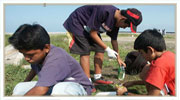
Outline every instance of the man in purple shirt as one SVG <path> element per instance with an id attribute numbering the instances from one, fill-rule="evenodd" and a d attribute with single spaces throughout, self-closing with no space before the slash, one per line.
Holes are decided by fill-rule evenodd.
<path id="1" fill-rule="evenodd" d="M 95 51 L 94 59 L 95 73 L 94 75 L 95 83 L 106 84 L 111 84 L 114 82 L 104 80 L 101 76 L 103 59 L 104 55 L 104 51 L 106 51 L 109 57 L 112 58 L 116 58 L 119 64 L 119 65 L 126 66 L 124 62 L 121 59 L 118 53 L 119 53 L 117 39 L 119 28 L 123 28 L 130 27 L 132 32 L 136 33 L 136 28 L 142 21 L 142 17 L 141 12 L 134 8 L 129 9 L 125 10 L 121 10 L 111 5 L 86 5 L 78 8 L 73 12 L 71 14 L 63 24 L 67 31 L 69 39 L 69 44 L 70 52 L 75 54 L 79 54 L 80 56 L 80 63 L 84 71 L 90 80 L 91 80 L 90 75 L 90 51 Z M 102 32 L 106 32 L 107 35 L 110 36 L 113 49 L 109 48 L 106 44 L 105 45 L 101 39 L 100 33 L 104 33 Z"/>
<path id="2" fill-rule="evenodd" d="M 79 63 L 64 50 L 61 48 L 56 47 L 52 45 L 50 45 L 50 38 L 48 34 L 45 29 L 41 26 L 37 24 L 32 25 L 26 24 L 24 24 L 19 27 L 16 31 L 9 39 L 10 44 L 11 44 L 24 55 L 26 61 L 27 61 L 31 64 L 31 68 L 32 68 L 29 74 L 24 81 L 25 82 L 18 83 L 15 87 L 13 91 L 13 95 L 91 95 L 92 88 L 92 84 L 89 80 L 87 76 L 86 76 Z M 34 75 L 38 75 L 38 81 L 32 82 L 31 80 L 36 76 Z"/>

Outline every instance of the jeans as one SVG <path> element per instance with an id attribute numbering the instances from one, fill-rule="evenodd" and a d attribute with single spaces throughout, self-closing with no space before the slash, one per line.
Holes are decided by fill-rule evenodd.
<path id="1" fill-rule="evenodd" d="M 55 85 L 50 87 L 48 91 L 45 95 L 50 95 L 55 96 L 59 95 L 64 96 L 62 95 L 66 96 L 71 95 L 78 96 L 82 96 L 87 95 L 87 93 L 83 87 L 83 86 L 77 83 L 73 82 L 60 82 L 56 84 Z M 21 82 L 16 85 L 13 91 L 13 94 L 11 95 L 18 96 L 22 96 L 24 95 L 31 89 L 36 85 L 37 81 L 33 81 L 29 82 Z"/>

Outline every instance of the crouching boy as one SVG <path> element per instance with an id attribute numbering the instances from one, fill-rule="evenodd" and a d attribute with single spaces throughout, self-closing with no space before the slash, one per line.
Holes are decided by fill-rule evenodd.
<path id="1" fill-rule="evenodd" d="M 134 45 L 134 49 L 138 50 L 147 61 L 151 62 L 150 65 L 150 67 L 144 71 L 145 72 L 147 72 L 144 78 L 142 77 L 145 82 L 146 87 L 148 94 L 146 95 L 152 95 L 156 96 L 161 95 L 161 91 L 166 87 L 167 91 L 166 92 L 170 95 L 176 96 L 175 95 L 175 57 L 174 53 L 170 52 L 171 51 L 166 51 L 166 47 L 165 42 L 163 37 L 158 31 L 154 29 L 155 30 L 146 30 L 139 35 L 135 41 Z M 117 90 L 117 94 L 120 95 L 124 94 L 129 95 L 135 95 L 135 94 L 127 92 L 127 89 L 124 89 L 125 87 L 123 89 L 119 88 Z M 127 83 L 126 84 L 127 86 Z"/>
<path id="2" fill-rule="evenodd" d="M 125 70 L 126 74 L 131 75 L 135 75 L 139 74 L 139 76 L 141 80 L 130 81 L 123 83 L 123 86 L 127 87 L 126 88 L 136 85 L 145 85 L 145 81 L 148 70 L 149 72 L 150 63 L 146 61 L 144 57 L 137 51 L 133 51 L 129 52 L 126 56 L 125 61 L 126 65 Z M 166 84 L 164 84 L 164 88 L 162 88 L 162 91 L 161 89 L 160 93 L 162 96 L 168 95 L 168 92 L 169 90 Z"/>
<path id="3" fill-rule="evenodd" d="M 9 39 L 10 44 L 11 44 L 24 55 L 26 61 L 30 63 L 32 68 L 29 74 L 26 78 L 24 82 L 18 83 L 15 87 L 13 91 L 13 95 L 65 95 L 91 95 L 92 84 L 91 83 L 83 71 L 79 63 L 73 58 L 64 50 L 61 48 L 56 47 L 50 44 L 50 38 L 48 34 L 45 29 L 41 26 L 37 24 L 32 25 L 26 24 L 24 24 L 19 27 L 16 31 Z M 36 76 L 34 75 L 38 75 L 38 81 L 30 81 Z"/>

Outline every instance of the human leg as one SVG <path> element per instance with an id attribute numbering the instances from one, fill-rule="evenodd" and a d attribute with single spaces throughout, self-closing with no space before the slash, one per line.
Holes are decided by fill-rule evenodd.
<path id="1" fill-rule="evenodd" d="M 68 32 L 67 31 L 67 35 L 69 40 L 69 48 L 71 53 L 80 55 L 80 64 L 81 66 L 88 78 L 90 78 L 90 57 L 89 59 L 90 53 L 90 49 L 89 51 L 90 46 L 88 38 L 84 36 L 73 35 L 72 33 Z"/>
<path id="2" fill-rule="evenodd" d="M 90 37 L 89 36 L 89 40 L 88 38 L 90 46 L 90 50 L 95 52 L 94 59 L 94 66 L 95 72 L 94 77 L 95 83 L 102 84 L 111 84 L 114 82 L 112 81 L 108 81 L 103 79 L 105 78 L 101 77 L 102 75 L 102 67 L 104 56 L 104 49 L 100 46 Z M 98 34 L 100 38 L 101 38 L 100 34 Z"/>
<path id="3" fill-rule="evenodd" d="M 80 58 L 80 64 L 82 67 L 84 71 L 88 78 L 90 78 L 90 56 L 88 55 L 81 55 Z"/>
<path id="4" fill-rule="evenodd" d="M 94 62 L 95 72 L 94 77 L 95 83 L 100 84 L 112 84 L 113 82 L 114 81 L 109 81 L 104 79 L 102 76 L 102 66 L 103 62 L 104 54 L 103 52 L 96 52 L 94 58 Z"/>
<path id="5" fill-rule="evenodd" d="M 54 96 L 60 95 L 64 95 L 69 96 L 67 95 L 81 96 L 87 95 L 87 93 L 83 87 L 83 86 L 77 83 L 73 82 L 60 82 L 58 83 L 53 87 L 51 95 Z"/>
<path id="6" fill-rule="evenodd" d="M 94 64 L 95 70 L 95 74 L 101 74 L 102 72 L 102 66 L 104 55 L 104 53 L 98 52 L 96 52 L 94 56 Z"/>
<path id="7" fill-rule="evenodd" d="M 13 94 L 11 95 L 16 95 L 21 96 L 25 95 L 28 91 L 34 87 L 37 82 L 38 81 L 32 81 L 30 82 L 21 82 L 16 85 L 13 91 Z"/>

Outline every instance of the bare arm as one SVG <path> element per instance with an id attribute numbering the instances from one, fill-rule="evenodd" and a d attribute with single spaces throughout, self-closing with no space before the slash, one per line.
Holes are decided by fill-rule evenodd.
<path id="1" fill-rule="evenodd" d="M 111 43 L 114 50 L 118 53 L 119 53 L 118 44 L 117 40 L 111 40 Z"/>
<path id="2" fill-rule="evenodd" d="M 145 85 L 144 81 L 140 80 L 136 80 L 138 81 L 129 81 L 123 84 L 123 86 L 128 87 L 130 87 L 134 85 Z"/>
<path id="3" fill-rule="evenodd" d="M 151 96 L 160 96 L 160 92 L 161 90 L 154 86 L 150 84 L 146 83 L 146 88 L 148 92 L 148 94 L 140 94 L 142 95 L 131 93 L 130 92 L 126 95 L 131 96 L 148 96 L 146 95 Z M 123 89 L 127 87 L 125 87 L 123 88 L 118 88 L 117 91 L 117 95 L 123 95 L 123 93 L 127 92 L 127 89 Z"/>
<path id="4" fill-rule="evenodd" d="M 46 94 L 49 89 L 49 87 L 46 87 L 36 86 L 34 87 L 25 94 L 25 96 L 41 96 Z"/>
<path id="5" fill-rule="evenodd" d="M 105 45 L 104 43 L 100 38 L 98 35 L 97 31 L 95 31 L 91 30 L 90 35 L 96 43 L 104 49 L 107 53 L 109 58 L 116 58 L 119 64 L 121 65 L 121 64 L 125 65 L 123 61 L 122 61 L 118 55 L 118 53 L 107 46 L 106 47 L 106 43 Z M 118 51 L 118 47 L 116 43 L 116 46 L 113 47 Z"/>
<path id="6" fill-rule="evenodd" d="M 31 81 L 34 77 L 35 77 L 36 73 L 35 71 L 31 69 L 31 70 L 28 75 L 24 81 L 25 82 Z"/>
<path id="7" fill-rule="evenodd" d="M 25 96 L 31 95 L 35 95 L 33 96 L 38 95 L 43 95 L 48 91 L 49 87 L 44 87 L 36 86 L 34 87 L 25 94 Z M 36 73 L 35 71 L 31 69 L 31 70 L 28 75 L 24 81 L 25 82 L 30 81 L 35 77 Z"/>
<path id="8" fill-rule="evenodd" d="M 146 83 L 146 87 L 148 92 L 148 95 L 157 96 L 161 95 L 160 94 L 161 89 L 160 91 L 160 89 L 148 83 Z"/>
<path id="9" fill-rule="evenodd" d="M 160 96 L 160 92 L 161 90 L 154 86 L 150 84 L 146 83 L 146 89 L 147 87 L 148 94 L 144 94 L 145 97 L 145 95 L 152 96 Z M 138 95 L 133 93 L 128 93 L 128 95 L 133 96 Z"/>
<path id="10" fill-rule="evenodd" d="M 118 53 L 117 58 L 117 60 L 120 66 L 121 65 L 126 66 L 126 65 L 122 60 L 119 55 L 118 43 L 117 40 L 111 40 L 111 43 L 114 50 Z"/>
<path id="11" fill-rule="evenodd" d="M 124 95 L 125 92 L 127 92 L 126 95 L 127 96 L 138 96 L 140 94 L 136 94 L 128 92 L 127 91 L 128 91 L 126 87 L 122 86 L 121 86 L 117 88 L 116 94 L 120 96 L 123 95 Z"/>
<path id="12" fill-rule="evenodd" d="M 98 35 L 98 31 L 95 31 L 91 30 L 90 35 L 96 43 L 102 47 L 102 48 L 106 49 L 107 47 L 104 43 L 100 38 Z"/>

